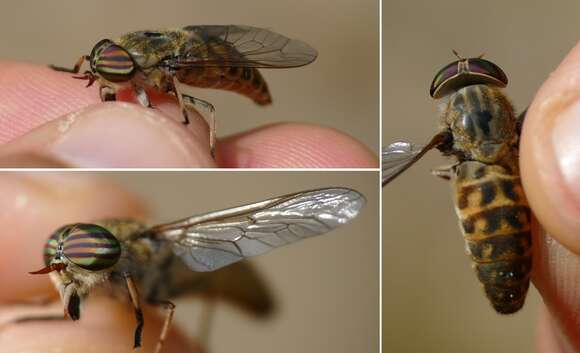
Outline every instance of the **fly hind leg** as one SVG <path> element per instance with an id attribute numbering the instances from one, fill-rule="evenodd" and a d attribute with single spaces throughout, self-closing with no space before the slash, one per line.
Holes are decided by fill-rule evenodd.
<path id="1" fill-rule="evenodd" d="M 187 95 L 183 95 L 184 101 L 194 107 L 200 107 L 205 109 L 209 114 L 208 122 L 209 124 L 209 140 L 210 154 L 215 161 L 215 154 L 216 134 L 215 111 L 214 106 L 210 103 L 206 101 Z M 190 122 L 185 120 L 184 124 L 188 124 Z"/>
<path id="2" fill-rule="evenodd" d="M 186 107 L 187 104 L 195 109 L 199 107 L 205 109 L 209 114 L 208 120 L 209 130 L 209 140 L 210 154 L 215 161 L 215 151 L 216 133 L 215 110 L 214 106 L 210 103 L 204 100 L 190 96 L 182 92 L 179 88 L 180 83 L 174 76 L 173 82 L 176 95 L 178 99 L 184 120 L 182 124 L 187 125 L 190 123 L 188 116 L 188 113 Z"/>

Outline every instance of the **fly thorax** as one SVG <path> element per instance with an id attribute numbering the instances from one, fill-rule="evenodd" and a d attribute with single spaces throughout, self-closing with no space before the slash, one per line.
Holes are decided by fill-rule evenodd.
<path id="1" fill-rule="evenodd" d="M 184 35 L 180 31 L 168 30 L 148 30 L 144 31 L 138 31 L 126 34 L 115 41 L 117 43 L 128 51 L 139 68 L 144 69 L 150 68 L 156 66 L 165 58 L 173 56 L 181 45 Z"/>
<path id="2" fill-rule="evenodd" d="M 505 155 L 517 141 L 516 122 L 514 111 L 511 104 L 499 88 L 486 85 L 473 85 L 462 88 L 450 97 L 445 117 L 445 121 L 453 133 L 454 143 L 453 148 L 462 155 L 466 156 L 471 159 L 487 163 L 492 163 L 503 159 Z"/>

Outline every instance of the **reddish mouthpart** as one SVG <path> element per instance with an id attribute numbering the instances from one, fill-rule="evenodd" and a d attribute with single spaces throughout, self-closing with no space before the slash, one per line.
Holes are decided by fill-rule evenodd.
<path id="1" fill-rule="evenodd" d="M 60 271 L 62 270 L 67 266 L 63 263 L 55 263 L 57 264 L 52 264 L 45 267 L 37 271 L 31 272 L 28 273 L 30 274 L 46 274 L 55 271 Z"/>

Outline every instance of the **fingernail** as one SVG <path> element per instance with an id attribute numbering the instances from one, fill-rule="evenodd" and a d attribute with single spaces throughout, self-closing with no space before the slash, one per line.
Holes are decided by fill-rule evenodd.
<path id="1" fill-rule="evenodd" d="M 111 168 L 122 167 L 128 168 L 135 167 L 213 167 L 214 163 L 209 156 L 208 147 L 192 132 L 159 110 L 147 109 L 134 104 L 116 102 L 90 106 L 78 112 L 70 114 L 45 124 L 3 147 L 0 156 L 25 152 L 39 153 L 52 156 L 74 167 L 107 167 Z"/>
<path id="2" fill-rule="evenodd" d="M 565 185 L 568 189 L 570 196 L 574 198 L 575 203 L 580 204 L 580 104 L 580 100 L 574 103 L 560 113 L 554 121 L 555 125 L 552 132 L 552 140 L 554 151 L 560 172 L 564 180 Z"/>

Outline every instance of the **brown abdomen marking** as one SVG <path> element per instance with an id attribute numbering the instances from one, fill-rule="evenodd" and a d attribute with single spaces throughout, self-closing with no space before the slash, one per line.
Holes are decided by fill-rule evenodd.
<path id="1" fill-rule="evenodd" d="M 188 85 L 198 87 L 220 89 L 232 91 L 239 93 L 251 99 L 258 105 L 269 105 L 272 101 L 267 84 L 260 73 L 256 68 L 238 67 L 194 67 L 180 70 L 176 73 L 177 79 L 181 82 Z"/>
<path id="2" fill-rule="evenodd" d="M 466 161 L 457 166 L 456 177 L 452 179 L 456 208 L 467 249 L 479 279 L 483 285 L 487 296 L 496 311 L 503 314 L 514 313 L 523 306 L 528 287 L 532 262 L 531 253 L 531 213 L 521 185 L 519 174 L 499 165 L 488 165 L 473 161 Z"/>

